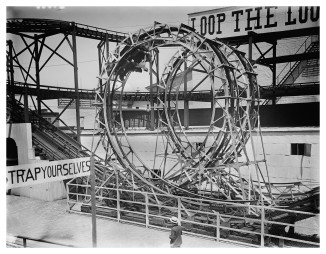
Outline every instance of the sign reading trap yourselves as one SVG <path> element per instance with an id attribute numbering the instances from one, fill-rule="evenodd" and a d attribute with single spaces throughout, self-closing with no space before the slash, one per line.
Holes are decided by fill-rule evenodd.
<path id="1" fill-rule="evenodd" d="M 48 182 L 58 181 L 82 176 L 86 176 L 90 174 L 90 157 L 84 157 L 86 158 L 81 158 L 65 160 L 46 162 L 31 164 L 12 166 L 7 167 L 7 189 L 28 186 Z"/>
<path id="2" fill-rule="evenodd" d="M 257 33 L 263 33 L 283 31 L 307 28 L 315 27 L 319 27 L 320 8 L 317 6 L 292 6 L 288 7 L 284 6 L 269 6 L 259 7 L 229 7 L 210 10 L 202 12 L 188 14 L 189 18 L 188 21 L 190 26 L 194 28 L 202 35 L 211 39 L 218 37 L 219 38 L 247 35 L 249 31 L 253 31 Z"/>

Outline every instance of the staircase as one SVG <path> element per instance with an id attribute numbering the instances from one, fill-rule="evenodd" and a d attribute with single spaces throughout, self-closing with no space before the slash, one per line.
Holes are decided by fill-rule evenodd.
<path id="1" fill-rule="evenodd" d="M 284 71 L 288 69 L 287 73 L 286 73 L 278 83 L 276 87 L 277 88 L 284 86 L 291 85 L 296 82 L 296 80 L 306 69 L 311 60 L 301 60 L 303 61 L 299 61 L 295 62 L 292 66 L 291 62 L 286 65 L 280 72 L 277 78 L 281 76 Z M 308 37 L 295 54 L 301 53 L 302 50 L 304 45 L 306 48 L 305 47 L 304 53 L 320 52 L 319 51 L 319 40 L 316 40 L 315 37 Z M 270 101 L 270 99 L 266 99 L 263 103 L 263 105 L 267 105 Z M 308 47 L 307 47 L 306 46 L 309 41 L 311 41 Z M 282 97 L 277 97 L 276 102 L 281 98 Z M 274 86 L 273 89 L 275 88 Z"/>

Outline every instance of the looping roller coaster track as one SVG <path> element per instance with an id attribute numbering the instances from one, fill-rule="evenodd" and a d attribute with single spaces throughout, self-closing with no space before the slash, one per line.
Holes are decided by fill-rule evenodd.
<path id="1" fill-rule="evenodd" d="M 273 203 L 272 193 L 266 177 L 267 169 L 264 159 L 259 160 L 255 153 L 254 138 L 258 140 L 262 147 L 260 134 L 253 129 L 259 129 L 259 90 L 255 74 L 251 65 L 242 52 L 216 40 L 210 40 L 199 35 L 191 28 L 185 25 L 173 26 L 155 23 L 153 27 L 143 29 L 123 40 L 109 56 L 102 68 L 101 83 L 97 89 L 97 103 L 98 107 L 97 120 L 102 130 L 102 137 L 96 148 L 101 144 L 108 153 L 105 157 L 109 160 L 112 156 L 109 152 L 110 146 L 119 163 L 113 163 L 125 180 L 125 183 L 134 189 L 160 193 L 215 199 L 246 201 L 258 203 Z M 151 105 L 151 110 L 155 110 L 158 115 L 158 120 L 152 133 L 156 138 L 146 155 L 137 151 L 137 145 L 124 126 L 122 97 L 133 73 L 147 71 L 151 89 L 155 88 L 157 95 L 155 105 Z M 201 90 L 212 90 L 210 124 L 198 142 L 194 142 L 180 114 L 182 104 L 174 94 L 197 92 Z M 160 75 L 160 53 L 166 49 L 173 52 Z M 191 83 L 186 79 L 191 72 Z M 155 78 L 157 83 L 153 84 Z"/>

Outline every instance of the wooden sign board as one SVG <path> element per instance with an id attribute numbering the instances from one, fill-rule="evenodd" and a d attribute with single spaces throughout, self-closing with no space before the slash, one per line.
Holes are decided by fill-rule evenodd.
<path id="1" fill-rule="evenodd" d="M 21 165 L 11 166 L 7 167 L 7 189 L 10 189 L 20 187 L 29 186 L 42 183 L 58 181 L 77 177 L 86 176 L 90 175 L 90 157 L 86 157 L 84 158 L 80 158 L 65 160 L 38 163 Z"/>

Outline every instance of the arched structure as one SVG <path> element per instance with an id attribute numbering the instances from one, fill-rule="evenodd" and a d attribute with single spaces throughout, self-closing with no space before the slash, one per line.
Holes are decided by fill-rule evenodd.
<path id="1" fill-rule="evenodd" d="M 258 87 L 252 66 L 242 53 L 216 40 L 209 40 L 199 35 L 191 28 L 185 25 L 173 26 L 155 23 L 153 27 L 141 30 L 122 41 L 103 65 L 97 100 L 98 107 L 97 120 L 102 130 L 102 137 L 100 141 L 106 150 L 111 147 L 119 163 L 119 172 L 137 188 L 155 192 L 233 200 L 246 200 L 251 199 L 272 201 L 268 187 L 264 180 L 254 151 L 247 153 L 246 142 L 252 138 L 252 131 L 257 124 L 259 97 Z M 147 71 L 151 90 L 156 89 L 156 104 L 152 103 L 150 110 L 158 115 L 157 124 L 151 123 L 151 128 L 156 138 L 151 160 L 145 159 L 137 150 L 124 125 L 122 99 L 131 74 L 135 72 Z M 199 145 L 195 145 L 189 138 L 187 119 L 181 120 L 179 94 L 187 95 L 193 92 L 207 91 L 211 92 L 211 112 L 210 123 Z M 160 52 L 165 49 L 175 50 L 171 58 L 165 65 L 163 72 L 159 74 L 160 62 Z M 187 81 L 188 72 L 192 74 L 191 86 Z M 184 110 L 188 108 L 186 99 L 184 103 Z M 242 152 L 244 160 L 238 159 Z M 254 150 L 253 140 L 250 147 Z M 155 86 L 153 79 L 157 81 Z M 109 160 L 111 155 L 107 154 Z"/>

